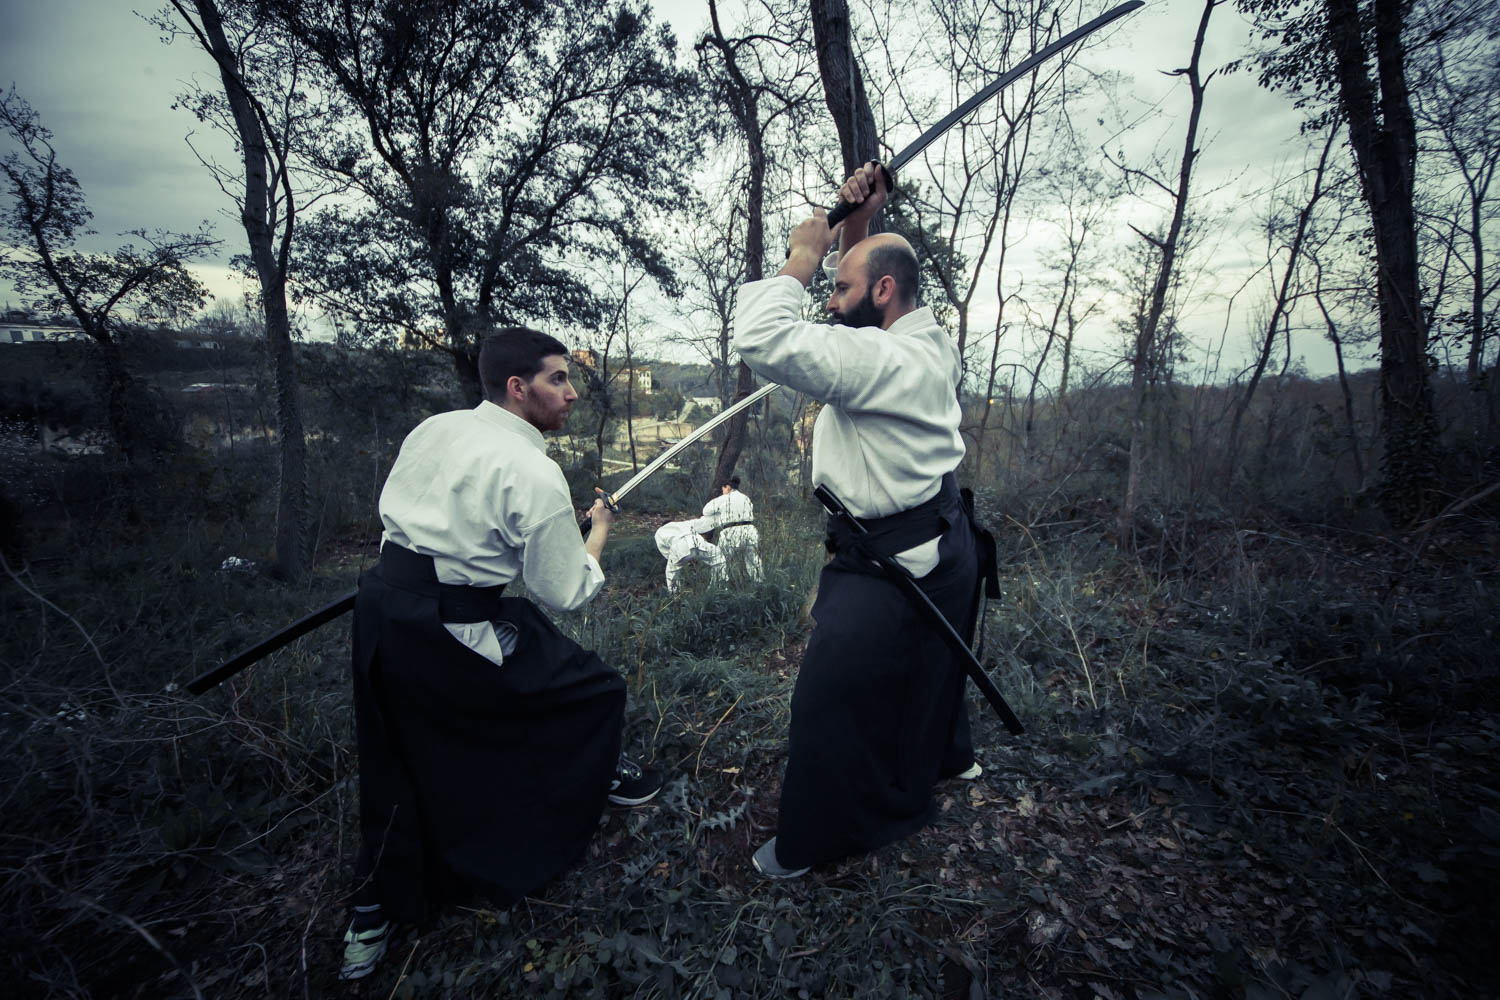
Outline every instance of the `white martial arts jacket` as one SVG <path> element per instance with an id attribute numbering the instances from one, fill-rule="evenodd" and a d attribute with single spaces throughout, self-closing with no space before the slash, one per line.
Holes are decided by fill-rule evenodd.
<path id="1" fill-rule="evenodd" d="M 422 422 L 406 438 L 380 496 L 379 511 L 384 526 L 383 539 L 432 558 L 439 583 L 491 587 L 522 578 L 531 597 L 556 610 L 573 610 L 592 599 L 605 582 L 600 564 L 585 551 L 565 477 L 546 451 L 542 434 L 527 421 L 486 400 L 473 409 L 440 413 Z M 446 625 L 450 633 L 492 661 L 502 662 L 501 644 L 490 623 Z"/>
<path id="2" fill-rule="evenodd" d="M 832 490 L 857 518 L 880 518 L 914 507 L 937 494 L 942 476 L 956 468 L 966 452 L 958 429 L 961 413 L 955 392 L 961 375 L 959 351 L 925 306 L 903 316 L 888 329 L 809 323 L 800 318 L 804 287 L 794 277 L 783 275 L 743 285 L 738 294 L 732 345 L 755 373 L 827 403 L 814 422 L 812 478 Z M 931 552 L 900 560 L 919 577 L 935 565 L 936 542 L 932 542 Z"/>
<path id="3" fill-rule="evenodd" d="M 723 494 L 710 500 L 703 508 L 701 519 L 696 523 L 700 525 L 694 529 L 705 533 L 725 526 L 754 521 L 754 510 L 752 501 L 743 493 L 737 490 L 732 490 L 727 494 Z"/>

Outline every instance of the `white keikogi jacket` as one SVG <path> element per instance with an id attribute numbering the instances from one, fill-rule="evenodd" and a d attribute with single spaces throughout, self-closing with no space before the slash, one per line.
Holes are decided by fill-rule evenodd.
<path id="1" fill-rule="evenodd" d="M 509 583 L 521 576 L 531 596 L 554 610 L 574 610 L 594 597 L 606 580 L 599 564 L 584 548 L 566 480 L 557 463 L 547 456 L 543 435 L 527 421 L 486 400 L 473 409 L 436 414 L 421 423 L 406 438 L 379 499 L 379 511 L 384 527 L 382 540 L 431 557 L 440 583 L 485 587 Z M 503 661 L 503 642 L 489 622 L 445 625 L 458 640 L 497 664 Z"/>
<path id="2" fill-rule="evenodd" d="M 744 285 L 739 292 L 734 320 L 733 345 L 747 365 L 759 375 L 805 393 L 827 404 L 814 424 L 812 477 L 835 493 L 857 518 L 880 518 L 914 507 L 937 494 L 942 476 L 956 468 L 966 452 L 959 431 L 961 413 L 956 394 L 961 372 L 958 349 L 925 306 L 901 317 L 888 330 L 810 323 L 800 318 L 804 287 L 792 276 L 778 276 Z M 897 556 L 918 577 L 930 571 L 936 560 L 936 541 Z"/>

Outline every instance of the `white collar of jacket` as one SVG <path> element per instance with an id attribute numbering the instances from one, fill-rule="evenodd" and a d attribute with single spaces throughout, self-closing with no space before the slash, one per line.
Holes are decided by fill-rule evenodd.
<path id="1" fill-rule="evenodd" d="M 535 426 L 508 410 L 488 400 L 482 400 L 474 410 L 476 415 L 487 422 L 512 433 L 519 434 L 545 455 L 546 450 L 545 441 L 542 434 Z"/>
<path id="2" fill-rule="evenodd" d="M 903 334 L 913 327 L 923 330 L 937 326 L 935 317 L 930 307 L 921 306 L 903 315 L 883 332 L 897 334 Z"/>

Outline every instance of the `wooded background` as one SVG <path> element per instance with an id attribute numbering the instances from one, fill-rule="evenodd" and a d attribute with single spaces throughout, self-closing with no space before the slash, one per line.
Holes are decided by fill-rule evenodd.
<path id="1" fill-rule="evenodd" d="M 925 297 L 962 349 L 964 467 L 1006 555 L 1006 597 L 987 613 L 981 654 L 1033 728 L 1020 745 L 985 727 L 985 783 L 946 794 L 937 830 L 845 866 L 814 890 L 747 885 L 744 853 L 773 822 L 781 740 L 817 559 L 817 513 L 807 497 L 812 400 L 778 392 L 640 491 L 605 562 L 613 597 L 565 627 L 631 676 L 633 745 L 679 776 L 657 812 L 609 820 L 592 857 L 534 908 L 453 913 L 413 937 L 380 988 L 420 994 L 691 995 L 1478 995 L 1496 987 L 1485 957 L 1500 839 L 1491 775 L 1500 502 L 1500 359 L 1493 264 L 1500 14 L 1491 6 L 1439 0 L 1218 0 L 1172 7 L 1196 25 L 1190 48 L 1159 55 L 1177 87 L 1149 108 L 1084 43 L 997 96 L 906 170 L 883 222 L 918 247 Z M 237 161 L 202 160 L 243 232 L 137 230 L 100 252 L 84 192 L 19 80 L 0 101 L 0 278 L 65 340 L 0 345 L 0 486 L 7 814 L 18 818 L 0 853 L 13 980 L 42 995 L 319 994 L 331 988 L 354 801 L 344 634 L 332 625 L 200 701 L 182 696 L 185 679 L 351 586 L 378 543 L 377 495 L 405 432 L 428 414 L 477 401 L 477 339 L 496 324 L 534 324 L 593 354 L 570 427 L 553 442 L 579 503 L 650 459 L 634 418 L 706 418 L 688 397 L 742 398 L 756 383 L 729 347 L 735 290 L 778 269 L 787 231 L 863 160 L 883 157 L 996 75 L 1101 10 L 1078 2 L 710 0 L 702 33 L 678 40 L 641 1 L 568 9 L 538 0 L 175 0 L 153 16 L 163 38 L 200 48 L 206 72 L 178 104 L 233 140 Z M 766 533 L 767 581 L 667 597 L 649 532 L 657 521 L 695 511 L 729 473 L 742 475 Z M 1285 154 L 1229 186 L 1201 166 L 1237 113 L 1214 102 L 1231 73 L 1292 98 Z M 197 263 L 231 248 L 255 295 L 209 308 Z M 1204 58 L 1214 26 L 1239 17 L 1251 41 L 1227 63 Z M 1333 370 L 1311 374 L 1297 362 L 1315 342 L 1333 347 Z M 622 371 L 651 368 L 658 390 L 644 395 Z"/>

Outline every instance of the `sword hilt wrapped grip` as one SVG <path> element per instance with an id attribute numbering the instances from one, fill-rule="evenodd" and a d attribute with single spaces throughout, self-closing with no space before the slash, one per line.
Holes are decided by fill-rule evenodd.
<path id="1" fill-rule="evenodd" d="M 610 511 L 616 514 L 620 513 L 620 509 L 613 494 L 604 491 L 600 488 L 596 488 L 600 498 Z M 583 518 L 579 524 L 581 532 L 585 537 L 591 532 L 592 524 L 592 519 L 591 515 Z"/>
<path id="2" fill-rule="evenodd" d="M 827 214 L 827 223 L 830 228 L 842 221 L 858 207 L 858 205 L 841 200 Z M 894 191 L 894 182 L 891 174 L 884 164 L 877 160 L 873 161 L 880 169 L 885 188 L 888 194 Z"/>

